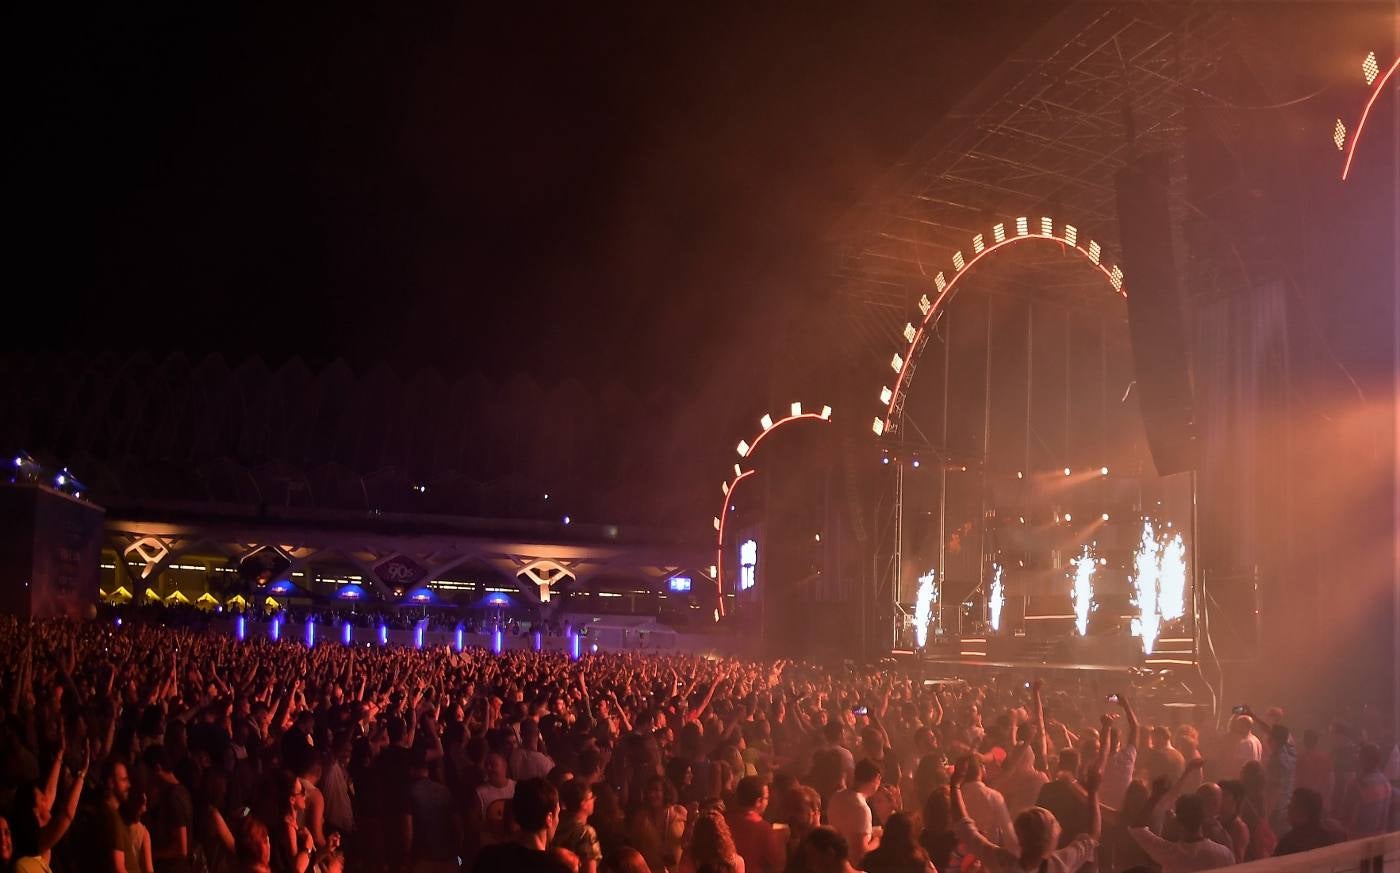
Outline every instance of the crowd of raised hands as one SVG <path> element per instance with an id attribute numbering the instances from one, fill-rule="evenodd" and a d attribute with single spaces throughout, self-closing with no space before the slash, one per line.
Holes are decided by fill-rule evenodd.
<path id="1" fill-rule="evenodd" d="M 118 873 L 523 870 L 771 873 L 812 871 L 1053 870 L 1208 869 L 1400 828 L 1395 742 L 1341 726 L 1295 740 L 1279 712 L 1238 714 L 1224 730 L 1143 722 L 1127 698 L 1008 676 L 983 683 L 923 680 L 894 670 L 645 653 L 595 653 L 574 661 L 562 654 L 280 643 L 150 625 L 0 621 L 0 804 L 0 870 Z"/>

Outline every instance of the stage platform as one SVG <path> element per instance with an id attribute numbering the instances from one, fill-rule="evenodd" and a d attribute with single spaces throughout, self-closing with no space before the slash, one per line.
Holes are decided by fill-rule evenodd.
<path id="1" fill-rule="evenodd" d="M 1126 665 L 1067 663 L 1043 663 L 1027 661 L 993 661 L 976 658 L 959 659 L 936 658 L 912 659 L 927 667 L 943 667 L 951 669 L 978 669 L 1021 670 L 1036 672 L 1049 672 L 1072 671 L 1087 673 L 1107 673 L 1127 675 L 1132 668 Z"/>

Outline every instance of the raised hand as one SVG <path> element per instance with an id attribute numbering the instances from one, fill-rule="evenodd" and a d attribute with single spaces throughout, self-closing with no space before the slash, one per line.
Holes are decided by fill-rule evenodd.
<path id="1" fill-rule="evenodd" d="M 968 756 L 959 760 L 955 765 L 949 779 L 950 788 L 957 788 L 966 782 L 968 770 L 971 764 L 972 758 Z"/>
<path id="2" fill-rule="evenodd" d="M 1084 774 L 1083 785 L 1088 793 L 1093 794 L 1097 792 L 1101 785 L 1102 775 L 1097 767 L 1092 767 Z"/>

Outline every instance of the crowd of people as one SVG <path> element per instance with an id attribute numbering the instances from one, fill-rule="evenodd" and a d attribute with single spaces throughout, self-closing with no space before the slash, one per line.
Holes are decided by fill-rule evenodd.
<path id="1" fill-rule="evenodd" d="M 576 660 L 549 652 L 315 646 L 115 622 L 22 622 L 0 619 L 0 811 L 0 870 L 26 873 L 322 873 L 333 871 L 652 873 L 905 873 L 961 871 L 1189 871 L 1211 869 L 1400 829 L 1400 756 L 1391 727 L 1336 724 L 1295 737 L 1282 711 L 1238 712 L 1221 732 L 1204 725 L 1149 723 L 1119 694 L 1090 698 L 1032 681 L 924 681 L 882 669 L 635 653 L 597 653 Z"/>

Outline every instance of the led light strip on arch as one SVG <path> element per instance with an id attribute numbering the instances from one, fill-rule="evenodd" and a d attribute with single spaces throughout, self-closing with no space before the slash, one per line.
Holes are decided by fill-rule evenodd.
<path id="1" fill-rule="evenodd" d="M 733 468 L 734 476 L 723 481 L 721 487 L 724 497 L 720 513 L 713 518 L 713 526 L 716 533 L 716 546 L 715 579 L 717 590 L 716 618 L 724 616 L 723 553 L 726 522 L 734 492 L 739 484 L 756 473 L 755 468 L 745 469 L 737 462 Z M 741 459 L 750 460 L 761 443 L 768 435 L 794 422 L 803 421 L 830 422 L 833 409 L 828 405 L 822 406 L 818 412 L 804 412 L 801 402 L 793 402 L 790 406 L 788 416 L 775 420 L 767 412 L 759 418 L 760 430 L 751 440 L 740 440 L 735 450 Z"/>
<path id="2" fill-rule="evenodd" d="M 973 237 L 970 258 L 960 250 L 952 256 L 953 271 L 950 276 L 940 271 L 933 279 L 935 298 L 922 294 L 918 304 L 921 315 L 919 323 L 907 322 L 903 330 L 906 346 L 891 357 L 890 368 L 895 375 L 893 387 L 883 385 L 878 396 L 885 412 L 873 420 L 872 429 L 876 436 L 894 432 L 898 425 L 898 416 L 912 373 L 912 368 L 928 335 L 960 280 L 983 258 L 1015 243 L 1033 240 L 1060 243 L 1065 253 L 1081 256 L 1103 275 L 1115 293 L 1125 297 L 1123 272 L 1120 267 L 1105 263 L 1102 244 L 1092 239 L 1086 239 L 1076 226 L 1069 224 L 1057 226 L 1052 218 L 1022 216 L 1015 219 L 1013 226 L 998 222 L 992 229 L 991 244 L 981 232 Z"/>
<path id="3" fill-rule="evenodd" d="M 1341 175 L 1343 181 L 1347 180 L 1358 143 L 1365 128 L 1370 112 L 1379 97 L 1400 67 L 1400 56 L 1396 59 L 1382 75 L 1375 53 L 1370 51 L 1362 63 L 1362 75 L 1367 84 L 1372 89 L 1354 130 L 1348 137 L 1348 130 L 1340 118 L 1336 120 L 1332 133 L 1333 141 L 1339 151 L 1345 151 L 1345 159 Z"/>

